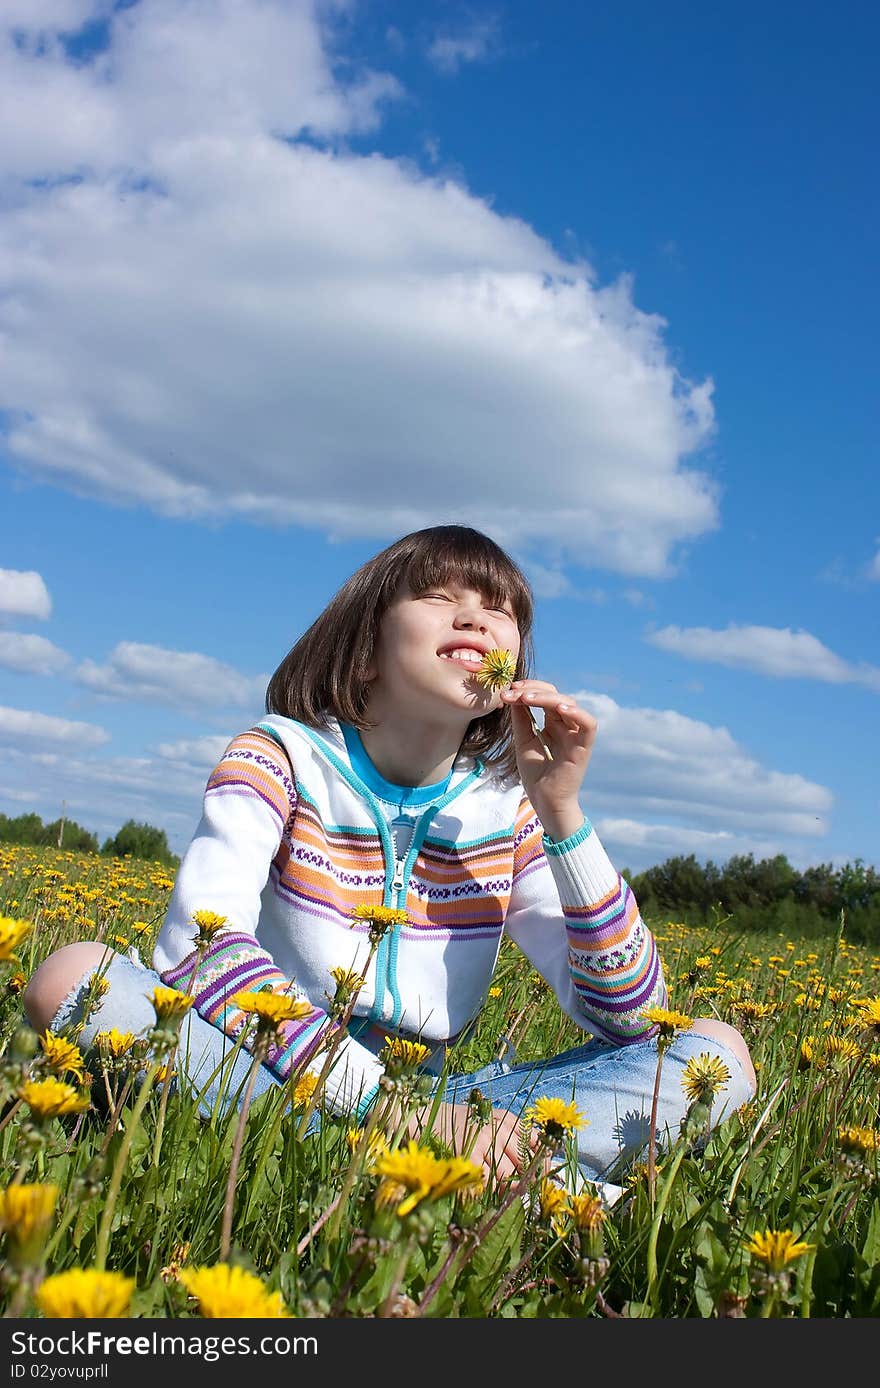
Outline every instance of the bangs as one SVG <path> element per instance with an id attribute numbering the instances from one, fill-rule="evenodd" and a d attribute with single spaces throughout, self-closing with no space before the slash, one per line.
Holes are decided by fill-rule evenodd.
<path id="1" fill-rule="evenodd" d="M 434 587 L 454 585 L 473 589 L 495 606 L 510 601 L 521 629 L 526 630 L 531 626 L 533 611 L 531 593 L 522 573 L 501 549 L 484 534 L 464 528 L 450 527 L 447 534 L 442 526 L 433 530 L 423 543 L 418 544 L 399 576 L 415 595 Z"/>

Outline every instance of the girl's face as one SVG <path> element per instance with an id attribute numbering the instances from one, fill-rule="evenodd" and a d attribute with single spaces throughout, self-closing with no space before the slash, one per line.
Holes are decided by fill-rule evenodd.
<path id="1" fill-rule="evenodd" d="M 520 634 L 511 603 L 495 606 L 474 589 L 450 583 L 416 595 L 403 584 L 384 614 L 372 663 L 373 683 L 370 696 L 378 697 L 384 710 L 423 714 L 433 721 L 442 716 L 465 727 L 471 719 L 501 706 L 500 693 L 485 691 L 475 678 L 485 653 L 494 648 L 508 649 L 517 660 L 520 648 Z"/>

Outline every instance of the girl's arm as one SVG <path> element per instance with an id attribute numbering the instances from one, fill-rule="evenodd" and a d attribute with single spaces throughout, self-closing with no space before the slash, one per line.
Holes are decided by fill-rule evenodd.
<path id="1" fill-rule="evenodd" d="M 295 982 L 281 971 L 256 939 L 261 895 L 285 828 L 297 801 L 289 764 L 272 737 L 255 729 L 234 739 L 208 780 L 200 823 L 177 871 L 174 890 L 154 954 L 154 965 L 165 983 L 193 994 L 197 1013 L 233 1038 L 238 1036 L 247 1018 L 232 1000 L 236 993 L 266 988 L 307 1001 Z M 376 1095 L 383 1066 L 369 1050 L 347 1036 L 340 1043 L 325 1085 L 327 1105 L 334 1112 L 365 1112 Z M 311 1011 L 301 1019 L 283 1024 L 280 1042 L 270 1050 L 264 1063 L 283 1081 L 298 1067 L 317 1075 L 323 1062 L 325 1044 L 336 1027 L 325 1010 L 310 1003 Z M 199 932 L 193 919 L 195 912 L 212 912 L 226 920 L 201 957 L 194 944 Z"/>
<path id="2" fill-rule="evenodd" d="M 555 991 L 564 1011 L 585 1028 L 605 1040 L 621 1045 L 648 1037 L 657 1030 L 643 1019 L 646 1008 L 666 1005 L 667 996 L 660 957 L 652 934 L 642 920 L 632 891 L 612 866 L 595 831 L 587 819 L 569 838 L 557 843 L 548 837 L 527 796 L 520 803 L 515 840 L 514 878 L 506 924 L 507 932 Z"/>

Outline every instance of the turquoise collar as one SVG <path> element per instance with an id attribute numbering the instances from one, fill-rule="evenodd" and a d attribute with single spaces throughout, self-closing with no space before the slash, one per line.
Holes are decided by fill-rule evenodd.
<path id="1" fill-rule="evenodd" d="M 396 785 L 383 778 L 370 760 L 357 728 L 340 721 L 341 728 L 352 768 L 374 795 L 383 800 L 397 805 L 402 809 L 405 805 L 415 807 L 427 804 L 445 793 L 449 785 L 452 771 L 442 780 L 427 786 L 413 787 Z"/>

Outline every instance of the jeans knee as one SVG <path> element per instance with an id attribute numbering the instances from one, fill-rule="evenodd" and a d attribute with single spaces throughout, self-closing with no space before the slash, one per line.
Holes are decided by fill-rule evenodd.
<path id="1" fill-rule="evenodd" d="M 25 1014 L 31 1026 L 39 1033 L 48 1029 L 65 999 L 88 972 L 107 965 L 115 952 L 95 941 L 82 941 L 63 946 L 48 956 L 30 978 L 22 997 Z"/>

